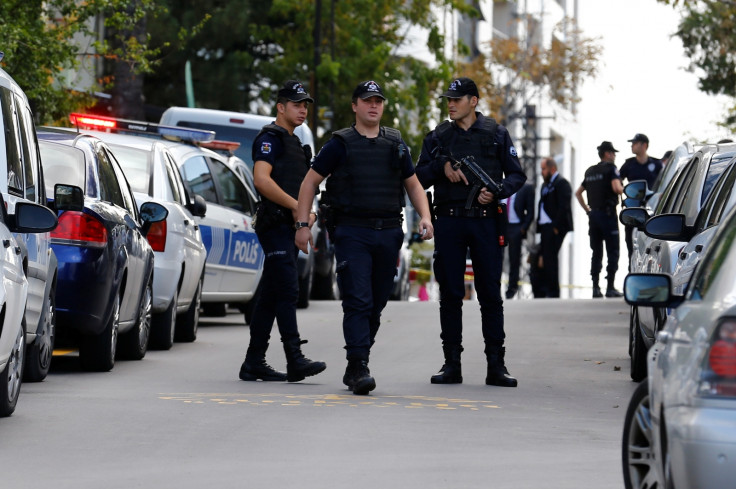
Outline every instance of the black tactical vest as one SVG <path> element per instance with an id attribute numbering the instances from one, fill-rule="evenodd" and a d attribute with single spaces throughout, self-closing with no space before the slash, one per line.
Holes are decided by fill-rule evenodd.
<path id="1" fill-rule="evenodd" d="M 481 128 L 472 127 L 469 131 L 462 133 L 455 129 L 451 121 L 446 121 L 440 124 L 434 131 L 440 145 L 439 154 L 450 155 L 459 160 L 467 156 L 473 156 L 476 162 L 494 181 L 501 182 L 503 177 L 503 171 L 497 154 L 499 145 L 495 137 L 498 124 L 491 118 L 483 117 Z M 435 195 L 434 196 L 434 205 L 447 205 L 464 204 L 471 188 L 462 182 L 455 183 L 443 178 L 434 184 Z"/>
<path id="2" fill-rule="evenodd" d="M 330 205 L 340 213 L 365 216 L 398 215 L 405 203 L 404 199 L 401 166 L 403 157 L 400 132 L 392 128 L 381 128 L 378 138 L 370 139 L 359 134 L 352 126 L 337 131 L 332 134 L 345 144 L 347 157 L 345 164 L 339 166 L 327 180 L 326 187 Z"/>
<path id="3" fill-rule="evenodd" d="M 614 210 L 618 203 L 618 196 L 612 189 L 611 177 L 614 173 L 615 169 L 615 164 L 608 162 L 602 162 L 587 169 L 585 173 L 584 184 L 587 196 L 588 204 L 592 209 L 599 210 Z"/>
<path id="4" fill-rule="evenodd" d="M 297 200 L 301 184 L 309 169 L 311 154 L 311 148 L 308 146 L 303 147 L 298 137 L 294 135 L 290 135 L 286 129 L 277 125 L 272 123 L 263 127 L 256 139 L 263 134 L 267 132 L 279 136 L 281 141 L 283 152 L 279 157 L 275 159 L 271 174 L 271 177 L 280 188 L 290 196 Z"/>

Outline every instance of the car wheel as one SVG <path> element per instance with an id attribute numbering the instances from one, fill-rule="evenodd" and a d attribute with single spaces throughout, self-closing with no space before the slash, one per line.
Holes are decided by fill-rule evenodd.
<path id="1" fill-rule="evenodd" d="M 647 347 L 643 340 L 637 314 L 632 325 L 633 331 L 630 333 L 633 339 L 631 345 L 630 377 L 635 382 L 640 382 L 647 377 Z"/>
<path id="2" fill-rule="evenodd" d="M 204 303 L 202 306 L 202 311 L 203 315 L 211 317 L 225 317 L 227 314 L 226 303 Z"/>
<path id="3" fill-rule="evenodd" d="M 135 327 L 121 336 L 121 343 L 120 354 L 127 359 L 138 360 L 143 359 L 147 351 L 151 330 L 152 285 L 152 277 L 149 277 L 140 303 Z"/>
<path id="4" fill-rule="evenodd" d="M 177 318 L 175 334 L 175 340 L 183 342 L 192 342 L 196 340 L 198 327 L 199 316 L 199 312 L 201 304 L 201 296 L 203 283 L 203 279 L 201 277 L 189 308 L 183 315 Z"/>
<path id="5" fill-rule="evenodd" d="M 45 299 L 42 318 L 42 324 L 39 333 L 27 352 L 24 376 L 24 380 L 28 382 L 38 382 L 44 380 L 48 374 L 52 359 L 55 340 L 56 311 L 55 304 L 55 287 L 51 287 L 48 295 Z"/>
<path id="6" fill-rule="evenodd" d="M 120 295 L 119 292 L 115 294 L 111 316 L 102 333 L 98 335 L 85 337 L 81 343 L 79 352 L 82 368 L 89 371 L 97 371 L 101 372 L 111 370 L 114 366 L 118 338 L 120 314 Z"/>
<path id="7" fill-rule="evenodd" d="M 176 289 L 170 304 L 164 312 L 152 316 L 151 328 L 150 347 L 161 350 L 169 350 L 173 346 L 176 326 L 178 296 L 178 292 Z"/>
<path id="8" fill-rule="evenodd" d="M 11 415 L 14 411 L 16 406 L 22 383 L 25 352 L 25 320 L 23 319 L 8 359 L 5 369 L 0 375 L 0 417 L 5 417 Z"/>
<path id="9" fill-rule="evenodd" d="M 655 468 L 654 446 L 648 387 L 648 383 L 642 382 L 635 390 L 629 404 L 625 418 L 622 445 L 622 460 L 625 489 L 641 488 L 664 489 L 657 479 L 657 474 Z"/>

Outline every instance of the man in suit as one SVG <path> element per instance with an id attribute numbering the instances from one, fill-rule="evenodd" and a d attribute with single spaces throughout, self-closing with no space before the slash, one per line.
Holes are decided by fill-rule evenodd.
<path id="1" fill-rule="evenodd" d="M 541 160 L 541 171 L 544 181 L 541 191 L 537 230 L 541 236 L 541 249 L 544 283 L 547 290 L 547 297 L 553 298 L 560 297 L 558 265 L 558 254 L 566 233 L 573 230 L 573 223 L 571 207 L 572 191 L 570 183 L 557 172 L 557 164 L 553 158 L 547 157 Z"/>
<path id="2" fill-rule="evenodd" d="M 519 275 L 522 244 L 527 235 L 527 231 L 533 222 L 534 216 L 534 204 L 535 202 L 533 185 L 528 183 L 523 185 L 521 189 L 507 199 L 508 219 L 509 221 L 506 236 L 508 244 L 509 268 L 509 277 L 508 286 L 506 292 L 506 299 L 512 299 L 518 290 Z"/>

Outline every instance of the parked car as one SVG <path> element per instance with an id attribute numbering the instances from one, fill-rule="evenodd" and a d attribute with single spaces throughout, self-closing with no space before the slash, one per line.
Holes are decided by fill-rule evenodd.
<path id="1" fill-rule="evenodd" d="M 28 101 L 23 91 L 6 72 L 0 69 L 0 111 L 2 116 L 3 134 L 0 138 L 4 148 L 5 162 L 0 170 L 0 193 L 9 213 L 14 214 L 17 203 L 31 203 L 46 206 L 44 179 L 32 114 Z M 47 375 L 52 357 L 55 332 L 55 294 L 57 270 L 57 259 L 50 247 L 50 233 L 24 233 L 14 232 L 22 263 L 26 264 L 25 271 L 28 282 L 28 300 L 24 301 L 27 351 L 25 357 L 24 380 L 29 381 L 42 381 Z"/>
<path id="2" fill-rule="evenodd" d="M 161 204 L 145 202 L 139 211 L 125 176 L 112 152 L 103 141 L 93 136 L 60 129 L 42 128 L 38 134 L 48 194 L 59 184 L 70 190 L 66 194 L 55 191 L 53 204 L 58 213 L 59 225 L 51 234 L 52 246 L 59 263 L 56 300 L 57 310 L 57 338 L 78 344 L 81 363 L 86 370 L 107 371 L 113 368 L 119 346 L 120 356 L 139 360 L 145 356 L 149 342 L 153 280 L 153 251 L 145 236 L 153 224 L 164 220 L 169 212 Z"/>
<path id="3" fill-rule="evenodd" d="M 147 238 L 154 252 L 153 297 L 152 302 L 151 346 L 160 349 L 171 349 L 175 338 L 181 341 L 195 341 L 197 333 L 206 250 L 195 217 L 203 218 L 206 212 L 206 203 L 202 197 L 189 194 L 181 178 L 176 161 L 166 145 L 159 140 L 147 137 L 98 131 L 85 131 L 98 137 L 106 142 L 117 158 L 129 182 L 139 209 L 144 202 L 150 201 L 157 202 L 167 208 L 168 214 L 166 220 L 152 225 L 147 234 Z"/>
<path id="4" fill-rule="evenodd" d="M 671 278 L 666 274 L 631 274 L 626 279 L 624 287 L 626 301 L 637 307 L 672 308 L 672 312 L 647 357 L 649 376 L 634 392 L 625 417 L 622 444 L 622 459 L 625 488 L 696 488 L 700 489 L 732 487 L 736 474 L 736 425 L 733 421 L 736 417 L 736 283 L 733 278 L 736 274 L 736 212 L 733 208 L 722 222 L 710 246 L 698 266 L 684 296 L 671 293 Z"/>
<path id="5" fill-rule="evenodd" d="M 685 215 L 685 223 L 689 226 L 693 225 L 700 209 L 729 162 L 736 154 L 736 144 L 705 145 L 691 157 L 681 168 L 663 191 L 657 206 L 654 210 L 654 216 L 678 213 Z M 633 306 L 630 312 L 630 332 L 629 349 L 631 360 L 631 379 L 638 382 L 646 377 L 646 353 L 653 343 L 657 332 L 661 329 L 666 319 L 666 310 Z M 647 231 L 636 233 L 630 267 L 631 272 L 672 273 L 682 246 L 680 242 L 662 239 L 647 235 Z M 651 216 L 644 207 L 632 207 L 621 210 L 620 219 L 623 224 L 633 226 L 642 231 L 647 221 Z"/>
<path id="6" fill-rule="evenodd" d="M 401 301 L 409 299 L 411 285 L 409 274 L 411 266 L 411 250 L 409 249 L 412 231 L 414 228 L 414 222 L 415 212 L 413 207 L 407 197 L 406 205 L 402 210 L 402 215 L 403 219 L 402 226 L 404 234 L 404 239 L 397 258 L 397 269 L 390 297 L 390 300 L 397 300 Z"/>

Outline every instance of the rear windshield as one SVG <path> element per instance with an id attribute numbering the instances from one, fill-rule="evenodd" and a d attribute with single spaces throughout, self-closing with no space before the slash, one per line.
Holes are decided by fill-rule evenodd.
<path id="1" fill-rule="evenodd" d="M 64 184 L 77 186 L 84 190 L 85 188 L 85 163 L 83 151 L 77 148 L 60 145 L 43 141 L 39 141 L 39 145 L 45 181 L 46 194 L 50 196 L 54 195 L 54 186 L 57 184 Z"/>
<path id="2" fill-rule="evenodd" d="M 146 194 L 151 196 L 151 170 L 150 157 L 152 153 L 148 151 L 120 145 L 109 144 L 116 158 L 120 164 L 133 191 Z"/>

